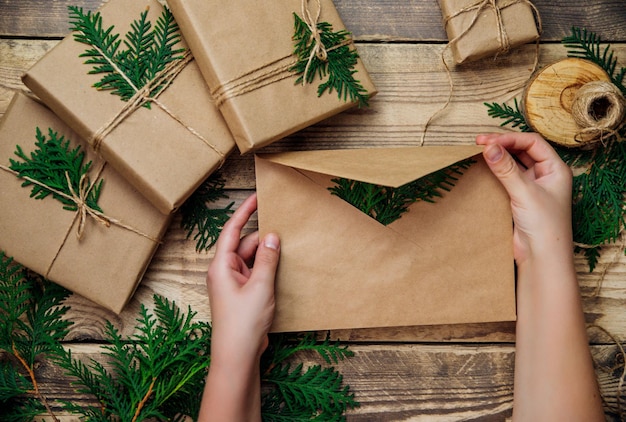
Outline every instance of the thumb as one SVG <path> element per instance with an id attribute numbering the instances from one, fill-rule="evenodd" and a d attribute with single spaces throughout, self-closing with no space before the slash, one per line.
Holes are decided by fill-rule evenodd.
<path id="1" fill-rule="evenodd" d="M 280 242 L 278 236 L 275 234 L 271 233 L 266 235 L 260 243 L 256 253 L 253 267 L 251 277 L 263 283 L 267 283 L 273 286 L 279 259 L 280 251 Z"/>
<path id="2" fill-rule="evenodd" d="M 492 172 L 500 181 L 509 195 L 510 199 L 518 199 L 525 192 L 526 188 L 525 180 L 522 176 L 522 172 L 513 157 L 499 144 L 489 144 L 484 148 L 483 155 L 488 165 Z"/>

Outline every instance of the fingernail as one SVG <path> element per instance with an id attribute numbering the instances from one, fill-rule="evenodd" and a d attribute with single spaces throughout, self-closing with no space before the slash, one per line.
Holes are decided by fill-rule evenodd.
<path id="1" fill-rule="evenodd" d="M 500 145 L 496 144 L 486 145 L 484 152 L 484 155 L 487 160 L 493 163 L 497 162 L 498 161 L 502 158 L 503 154 L 503 149 Z"/>
<path id="2" fill-rule="evenodd" d="M 279 246 L 279 240 L 278 236 L 272 233 L 270 233 L 265 237 L 264 241 L 264 245 L 269 248 L 274 250 L 278 250 Z"/>

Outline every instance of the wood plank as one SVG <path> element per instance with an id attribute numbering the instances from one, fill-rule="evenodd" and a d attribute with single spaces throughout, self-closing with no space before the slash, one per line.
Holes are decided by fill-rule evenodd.
<path id="1" fill-rule="evenodd" d="M 264 151 L 280 151 L 289 149 L 344 148 L 418 145 L 425 122 L 432 112 L 445 102 L 448 87 L 446 75 L 436 62 L 443 46 L 398 44 L 387 45 L 361 44 L 359 49 L 380 91 L 369 110 L 352 110 L 332 118 L 268 147 Z M 101 339 L 104 319 L 110 319 L 122 327 L 126 334 L 132 331 L 135 314 L 140 302 L 150 303 L 153 292 L 163 294 L 185 305 L 189 303 L 199 312 L 201 318 L 209 318 L 204 281 L 205 273 L 211 254 L 195 253 L 193 241 L 187 241 L 176 219 L 145 276 L 142 286 L 126 312 L 119 317 L 103 310 L 94 311 L 93 304 L 72 298 L 74 318 L 81 323 L 73 328 L 71 339 Z M 453 102 L 444 115 L 434 121 L 428 133 L 427 142 L 434 144 L 470 144 L 477 132 L 500 131 L 499 122 L 488 117 L 482 102 L 487 101 L 503 101 L 519 93 L 529 71 L 533 56 L 533 47 L 527 47 L 515 54 L 486 66 L 476 64 L 454 71 L 453 76 L 456 86 Z M 578 256 L 576 263 L 585 300 L 588 322 L 600 324 L 622 338 L 626 338 L 626 315 L 622 311 L 626 297 L 622 286 L 626 271 L 625 258 L 619 255 L 616 263 L 611 263 L 615 249 L 608 248 L 594 274 L 588 274 L 584 260 Z M 495 324 L 487 326 L 410 327 L 394 329 L 341 330 L 335 336 L 353 341 L 411 341 L 420 340 L 443 341 L 514 341 L 512 324 Z M 0 66 L 0 81 L 13 88 L 22 87 L 18 76 L 54 45 L 55 41 L 0 40 Z M 234 153 L 223 170 L 232 198 L 239 203 L 255 187 L 252 155 L 241 156 Z M 564 56 L 564 49 L 557 45 L 543 45 L 541 55 L 541 63 L 548 63 Z M 0 114 L 4 113 L 12 94 L 10 90 L 0 88 Z M 600 296 L 594 298 L 593 293 L 604 267 L 608 267 Z M 617 55 L 626 58 L 626 44 L 616 47 Z"/>
<path id="2" fill-rule="evenodd" d="M 361 405 L 357 408 L 348 412 L 348 421 L 387 421 L 392 420 L 433 421 L 470 420 L 504 420 L 511 416 L 513 393 L 514 347 L 507 345 L 386 345 L 351 345 L 356 355 L 334 366 L 344 375 L 344 382 L 350 385 Z M 606 404 L 607 420 L 613 420 L 611 413 L 615 410 L 621 368 L 615 368 L 615 364 L 623 365 L 615 345 L 591 347 L 597 368 L 596 372 Z M 47 361 L 38 362 L 36 374 L 41 383 L 42 392 L 51 400 L 67 400 L 79 404 L 90 403 L 90 397 L 78 394 L 69 386 L 61 370 Z M 91 344 L 83 345 L 78 344 L 69 346 L 74 356 L 82 360 L 93 359 L 106 365 L 106 359 L 100 352 L 99 346 Z M 301 353 L 294 358 L 306 365 L 324 363 L 319 356 L 308 353 Z M 59 406 L 53 406 L 53 411 L 59 411 Z"/>
<path id="3" fill-rule="evenodd" d="M 265 148 L 265 153 L 289 149 L 316 149 L 388 146 L 418 146 L 424 127 L 429 117 L 445 103 L 450 89 L 447 76 L 439 59 L 444 46 L 427 44 L 366 44 L 358 44 L 359 51 L 379 91 L 368 109 L 353 109 L 331 118 Z M 500 121 L 488 117 L 483 102 L 502 102 L 519 95 L 530 74 L 535 54 L 534 46 L 525 46 L 514 54 L 492 61 L 472 64 L 454 69 L 452 75 L 455 88 L 450 106 L 431 123 L 426 140 L 426 144 L 449 144 L 472 143 L 476 133 L 499 130 Z M 55 43 L 48 41 L 16 40 L 0 40 L 0 55 L 4 58 L 0 63 L 0 82 L 10 88 L 0 88 L 0 115 L 4 112 L 14 89 L 22 87 L 19 77 Z M 540 56 L 542 65 L 565 57 L 567 51 L 560 45 L 542 44 Z M 242 184 L 230 187 L 252 188 L 254 178 L 233 178 Z M 626 62 L 626 45 L 616 45 L 616 55 Z M 251 156 L 247 155 L 242 166 L 232 168 L 236 174 L 244 167 L 250 168 Z M 244 175 L 253 176 L 248 170 Z M 238 159 L 235 153 L 231 160 Z"/>
<path id="4" fill-rule="evenodd" d="M 335 0 L 336 6 L 346 25 L 358 41 L 423 41 L 446 42 L 447 38 L 443 26 L 441 13 L 436 1 L 406 0 L 400 2 L 393 0 Z M 579 26 L 598 33 L 607 41 L 626 41 L 626 13 L 620 0 L 598 0 L 591 2 L 580 0 L 567 1 L 535 0 L 534 3 L 540 12 L 544 29 L 542 39 L 546 41 L 558 41 L 568 34 L 572 26 Z M 69 32 L 67 5 L 75 5 L 83 7 L 87 10 L 94 10 L 106 1 L 100 0 L 0 0 L 0 37 L 63 37 Z"/>

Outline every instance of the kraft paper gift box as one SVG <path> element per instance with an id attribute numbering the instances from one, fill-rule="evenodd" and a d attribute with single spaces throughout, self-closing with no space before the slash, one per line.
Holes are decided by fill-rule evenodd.
<path id="1" fill-rule="evenodd" d="M 322 82 L 317 79 L 312 83 L 304 86 L 295 83 L 297 76 L 288 69 L 295 64 L 294 45 L 294 12 L 302 17 L 301 0 L 274 0 L 262 2 L 255 0 L 221 1 L 213 0 L 169 0 L 168 3 L 192 51 L 241 152 L 257 149 L 354 106 L 356 102 L 348 102 L 338 98 L 336 91 L 325 93 L 318 99 L 317 86 Z M 331 0 L 322 0 L 320 22 L 330 22 L 335 32 L 346 28 Z M 372 97 L 377 92 L 365 68 L 359 58 L 354 76 Z M 315 2 L 311 1 L 312 14 L 316 11 Z"/>
<path id="2" fill-rule="evenodd" d="M 91 152 L 86 142 L 79 141 L 79 136 L 65 125 L 48 108 L 21 94 L 16 94 L 0 124 L 0 219 L 0 249 L 23 265 L 57 283 L 117 313 L 121 311 L 136 289 L 167 227 L 171 217 L 160 212 L 111 167 Z M 64 209 L 62 203 L 50 195 L 43 199 L 31 198 L 31 186 L 22 187 L 24 180 L 7 170 L 11 168 L 10 159 L 21 161 L 14 153 L 18 144 L 28 156 L 36 149 L 36 127 L 48 138 L 48 128 L 69 140 L 71 149 L 79 145 L 86 154 L 83 164 L 92 161 L 88 176 L 91 182 L 103 181 L 98 203 L 105 216 L 114 220 L 108 227 L 87 216 L 81 239 L 76 238 L 80 221 L 78 212 Z"/>
<path id="3" fill-rule="evenodd" d="M 481 148 L 474 146 L 450 147 L 429 147 L 289 152 L 256 156 L 259 231 L 263 235 L 273 231 L 281 237 L 281 253 L 276 282 L 276 310 L 272 332 L 491 322 L 515 320 L 514 262 L 512 248 L 512 219 L 508 196 L 479 154 L 475 162 L 459 179 L 455 187 L 434 203 L 417 202 L 398 220 L 386 227 L 327 190 L 332 178 L 339 177 L 396 187 L 481 152 Z"/>
<path id="4" fill-rule="evenodd" d="M 102 75 L 89 74 L 93 65 L 84 64 L 88 57 L 78 57 L 91 47 L 75 40 L 72 33 L 49 52 L 23 76 L 23 81 L 35 94 L 84 139 L 88 140 L 113 167 L 165 214 L 176 210 L 210 174 L 217 169 L 235 145 L 234 141 L 221 115 L 215 106 L 195 61 L 189 62 L 157 99 L 172 115 L 154 103 L 148 108 L 140 106 L 116 126 L 109 123 L 120 115 L 129 103 L 108 91 L 100 91 L 92 86 L 101 79 Z M 164 8 L 155 0 L 111 0 L 100 9 L 104 29 L 114 25 L 113 33 L 120 34 L 121 41 L 133 22 L 140 19 L 140 14 L 147 10 L 153 29 Z M 100 141 L 97 136 L 107 127 L 114 129 Z M 126 48 L 122 42 L 119 51 Z"/>
<path id="5" fill-rule="evenodd" d="M 444 26 L 450 41 L 450 47 L 456 62 L 460 64 L 503 53 L 508 49 L 532 42 L 537 40 L 541 34 L 534 16 L 537 12 L 532 3 L 526 0 L 497 0 L 490 2 L 479 0 L 439 0 L 444 22 Z"/>

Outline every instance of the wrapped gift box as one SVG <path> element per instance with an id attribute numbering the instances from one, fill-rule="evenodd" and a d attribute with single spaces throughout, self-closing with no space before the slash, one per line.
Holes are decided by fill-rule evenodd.
<path id="1" fill-rule="evenodd" d="M 171 217 L 160 212 L 111 167 L 91 152 L 88 144 L 84 142 L 47 108 L 22 94 L 16 94 L 0 124 L 0 231 L 0 248 L 23 265 L 59 284 L 117 313 L 121 311 L 136 289 L 167 227 Z M 83 163 L 92 162 L 88 175 L 92 182 L 103 180 L 98 204 L 105 216 L 113 220 L 108 227 L 87 215 L 81 238 L 76 236 L 80 223 L 79 212 L 64 209 L 62 203 L 50 195 L 43 199 L 31 198 L 31 186 L 23 187 L 23 180 L 7 169 L 11 168 L 10 159 L 21 161 L 15 154 L 18 145 L 28 157 L 35 148 L 37 127 L 47 138 L 49 128 L 70 142 L 70 149 L 80 145 L 86 156 Z"/>
<path id="2" fill-rule="evenodd" d="M 235 145 L 227 126 L 215 105 L 195 61 L 190 61 L 167 88 L 157 98 L 168 111 L 152 103 L 150 109 L 141 105 L 116 126 L 111 126 L 111 121 L 118 117 L 129 103 L 105 90 L 98 90 L 92 86 L 101 79 L 102 75 L 89 74 L 93 66 L 85 64 L 86 57 L 78 57 L 91 47 L 76 40 L 71 34 L 49 52 L 24 75 L 23 82 L 82 138 L 97 146 L 98 152 L 163 213 L 169 213 L 178 208 L 209 175 L 217 169 Z M 148 10 L 148 19 L 154 24 L 163 11 L 163 7 L 155 0 L 111 0 L 100 9 L 103 28 L 114 26 L 113 33 L 120 34 L 120 41 L 129 30 L 133 21 L 139 20 L 142 12 Z M 107 126 L 114 129 L 100 140 L 97 135 Z M 126 48 L 122 42 L 120 49 Z"/>
<path id="3" fill-rule="evenodd" d="M 256 159 L 259 229 L 262 235 L 272 231 L 281 237 L 281 256 L 276 279 L 276 309 L 272 332 L 512 321 L 516 319 L 512 219 L 508 195 L 479 155 L 482 148 L 474 146 L 427 147 L 288 152 L 276 154 L 259 154 Z M 385 226 L 328 191 L 334 177 L 338 177 L 386 186 L 397 187 L 474 155 L 476 162 L 460 176 L 454 187 L 434 203 L 421 201 L 413 204 L 401 218 Z"/>
<path id="4" fill-rule="evenodd" d="M 536 11 L 530 2 L 523 0 L 495 0 L 494 3 L 475 0 L 439 0 L 451 50 L 455 59 L 458 64 L 496 55 L 503 52 L 505 48 L 513 48 L 537 40 L 540 36 L 535 16 Z"/>
<path id="5" fill-rule="evenodd" d="M 301 15 L 301 0 L 288 0 L 261 2 L 254 0 L 241 0 L 228 2 L 211 0 L 169 0 L 169 4 L 192 51 L 241 152 L 259 148 L 354 106 L 356 103 L 339 99 L 336 92 L 317 94 L 318 80 L 304 86 L 295 83 L 298 76 L 288 69 L 297 63 L 294 51 L 294 13 Z M 335 32 L 345 28 L 331 0 L 322 0 L 319 22 L 329 22 Z M 359 58 L 354 76 L 372 97 L 376 92 L 367 72 Z M 311 7 L 315 8 L 315 2 L 311 2 Z"/>

